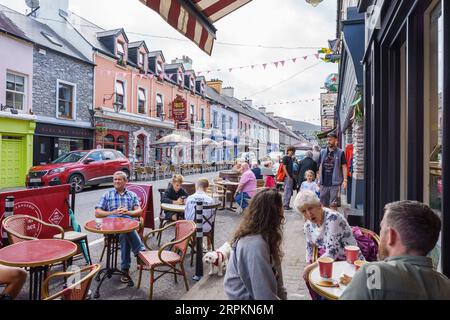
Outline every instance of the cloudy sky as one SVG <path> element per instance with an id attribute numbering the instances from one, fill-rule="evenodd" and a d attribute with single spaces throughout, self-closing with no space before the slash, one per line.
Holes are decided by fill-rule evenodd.
<path id="1" fill-rule="evenodd" d="M 167 60 L 186 55 L 193 59 L 193 68 L 197 71 L 216 69 L 223 69 L 205 74 L 207 79 L 216 78 L 223 80 L 225 86 L 235 87 L 235 96 L 241 99 L 248 98 L 253 100 L 254 104 L 261 105 L 276 102 L 317 99 L 313 102 L 303 102 L 294 104 L 270 105 L 266 109 L 284 117 L 319 124 L 320 108 L 318 99 L 326 76 L 337 71 L 337 65 L 324 63 L 312 56 L 305 60 L 301 58 L 293 62 L 292 58 L 315 54 L 317 50 L 310 47 L 327 47 L 327 39 L 334 39 L 336 31 L 336 0 L 325 0 L 315 9 L 304 0 L 255 0 L 217 22 L 217 39 L 211 56 L 207 55 L 166 23 L 159 15 L 136 0 L 70 0 L 70 9 L 87 19 L 106 29 L 123 27 L 131 41 L 145 40 L 150 50 L 162 50 Z M 20 12 L 26 12 L 25 0 L 0 0 L 0 3 Z M 265 70 L 262 66 L 252 68 L 236 69 L 230 72 L 229 68 L 270 62 L 286 60 L 284 67 L 268 64 Z M 283 48 L 263 48 L 259 46 Z"/>

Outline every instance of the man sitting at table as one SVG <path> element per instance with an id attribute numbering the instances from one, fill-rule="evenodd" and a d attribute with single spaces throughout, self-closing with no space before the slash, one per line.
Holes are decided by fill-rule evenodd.
<path id="1" fill-rule="evenodd" d="M 182 188 L 182 184 L 185 178 L 180 174 L 175 174 L 172 179 L 172 181 L 162 196 L 161 203 L 183 205 L 185 200 L 188 196 L 188 193 Z M 170 220 L 176 221 L 178 216 L 176 212 L 165 211 L 165 218 Z"/>
<path id="2" fill-rule="evenodd" d="M 253 197 L 256 192 L 256 178 L 254 174 L 250 169 L 248 163 L 243 163 L 241 166 L 241 177 L 237 188 L 235 194 L 235 201 L 239 204 L 242 209 L 245 209 L 248 205 L 248 201 Z"/>
<path id="3" fill-rule="evenodd" d="M 25 270 L 20 268 L 13 267 L 9 267 L 0 265 L 0 285 L 7 285 L 2 294 L 0 292 L 0 300 L 10 300 L 14 299 L 18 295 L 24 284 L 27 278 L 27 274 Z"/>
<path id="4" fill-rule="evenodd" d="M 97 218 L 127 218 L 137 220 L 141 217 L 142 209 L 140 206 L 139 199 L 135 193 L 126 189 L 125 186 L 128 181 L 125 173 L 121 171 L 117 171 L 113 176 L 114 189 L 111 190 L 104 193 L 95 209 L 95 214 Z M 128 274 L 128 276 L 123 276 L 120 280 L 124 283 L 130 283 L 129 270 L 131 262 L 131 250 L 136 257 L 140 251 L 145 251 L 145 248 L 136 230 L 129 233 L 119 235 L 121 254 L 121 268 L 124 273 Z"/>
<path id="5" fill-rule="evenodd" d="M 381 222 L 380 243 L 378 255 L 381 261 L 365 264 L 355 274 L 352 280 L 340 298 L 346 300 L 396 300 L 429 299 L 433 300 L 450 299 L 450 280 L 444 275 L 433 269 L 432 259 L 426 256 L 435 246 L 438 240 L 441 227 L 441 220 L 429 206 L 416 201 L 405 200 L 387 204 L 384 209 L 384 216 Z"/>
<path id="6" fill-rule="evenodd" d="M 214 204 L 214 200 L 206 194 L 206 190 L 208 189 L 209 185 L 209 181 L 205 178 L 200 178 L 196 184 L 196 191 L 193 195 L 189 196 L 186 200 L 185 217 L 186 220 L 190 220 L 195 221 L 196 216 L 195 212 L 196 206 L 196 201 L 202 201 L 204 205 L 210 205 Z M 211 230 L 211 226 L 208 222 L 204 221 L 203 226 L 203 232 L 206 233 Z M 203 210 L 203 215 L 208 219 L 210 219 L 213 210 L 209 209 L 207 210 Z M 212 246 L 208 237 L 208 249 Z M 209 222 L 213 223 L 213 219 Z"/>

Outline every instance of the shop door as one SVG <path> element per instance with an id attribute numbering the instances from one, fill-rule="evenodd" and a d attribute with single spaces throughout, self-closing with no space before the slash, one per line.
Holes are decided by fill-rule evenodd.
<path id="1" fill-rule="evenodd" d="M 52 137 L 35 136 L 36 141 L 34 151 L 33 163 L 35 166 L 47 163 L 50 163 L 53 159 L 54 161 L 54 138 Z"/>
<path id="2" fill-rule="evenodd" d="M 10 136 L 2 136 L 2 145 L 0 159 L 1 159 L 0 168 L 0 188 L 11 187 L 23 186 L 25 181 L 24 171 L 22 165 L 25 157 L 23 153 L 23 144 L 22 137 Z"/>

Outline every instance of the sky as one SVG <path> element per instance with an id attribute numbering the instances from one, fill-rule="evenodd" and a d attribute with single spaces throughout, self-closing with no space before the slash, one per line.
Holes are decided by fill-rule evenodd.
<path id="1" fill-rule="evenodd" d="M 320 124 L 320 104 L 318 99 L 327 75 L 338 71 L 337 64 L 321 62 L 312 56 L 305 60 L 301 58 L 293 62 L 292 58 L 316 54 L 317 48 L 329 46 L 327 40 L 336 38 L 336 0 L 325 0 L 318 6 L 314 8 L 303 0 L 254 0 L 215 23 L 217 30 L 217 37 L 211 57 L 170 26 L 155 12 L 136 0 L 70 0 L 70 10 L 106 29 L 123 28 L 131 41 L 145 40 L 150 51 L 162 50 L 167 62 L 187 54 L 193 61 L 193 70 L 198 71 L 217 69 L 223 70 L 203 74 L 207 80 L 218 79 L 223 80 L 223 86 L 234 87 L 236 97 L 240 99 L 252 99 L 255 105 L 266 105 L 267 111 L 286 118 Z M 23 13 L 27 8 L 24 0 L 0 0 L 1 4 Z M 254 68 L 234 69 L 230 72 L 230 68 L 285 60 L 285 66 L 270 64 L 264 69 L 261 65 Z M 291 104 L 278 104 L 282 102 L 312 99 L 316 101 Z M 263 48 L 259 46 L 283 48 Z M 267 105 L 276 101 L 277 105 Z"/>

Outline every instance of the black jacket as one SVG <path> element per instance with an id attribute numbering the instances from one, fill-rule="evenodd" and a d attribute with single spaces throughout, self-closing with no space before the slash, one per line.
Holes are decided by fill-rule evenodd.
<path id="1" fill-rule="evenodd" d="M 188 195 L 186 191 L 182 188 L 177 192 L 176 193 L 171 184 L 166 190 L 163 195 L 161 201 L 161 203 L 165 203 L 172 204 L 174 200 L 175 201 L 177 200 L 181 197 L 188 197 Z"/>
<path id="2" fill-rule="evenodd" d="M 300 168 L 299 171 L 298 179 L 299 183 L 303 182 L 305 180 L 304 176 L 305 176 L 306 171 L 311 170 L 316 174 L 318 170 L 318 168 L 317 164 L 312 158 L 306 157 L 299 163 Z"/>

